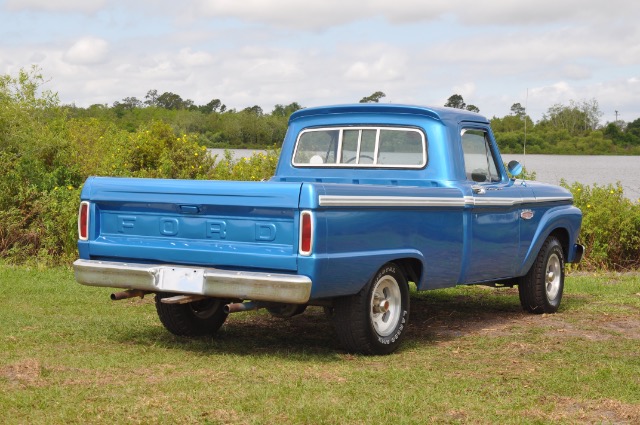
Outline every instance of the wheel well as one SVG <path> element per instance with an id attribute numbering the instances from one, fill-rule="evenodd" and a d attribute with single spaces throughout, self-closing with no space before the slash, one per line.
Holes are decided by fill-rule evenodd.
<path id="1" fill-rule="evenodd" d="M 418 284 L 420 280 L 422 274 L 423 266 L 420 260 L 413 258 L 404 258 L 392 261 L 395 263 L 402 269 L 405 275 L 409 281 L 412 281 Z"/>
<path id="2" fill-rule="evenodd" d="M 553 236 L 557 238 L 561 245 L 565 259 L 568 257 L 569 251 L 569 234 L 567 230 L 563 228 L 558 228 L 553 231 L 549 236 Z"/>

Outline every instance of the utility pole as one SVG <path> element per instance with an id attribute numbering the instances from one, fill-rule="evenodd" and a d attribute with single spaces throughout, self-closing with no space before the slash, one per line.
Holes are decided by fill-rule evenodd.
<path id="1" fill-rule="evenodd" d="M 618 119 L 618 112 L 619 114 L 618 110 L 615 110 L 615 116 L 616 118 L 615 120 L 617 123 Z"/>

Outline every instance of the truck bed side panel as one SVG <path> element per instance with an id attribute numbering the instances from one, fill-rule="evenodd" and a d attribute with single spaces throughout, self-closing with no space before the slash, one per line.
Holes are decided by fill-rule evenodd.
<path id="1" fill-rule="evenodd" d="M 458 189 L 380 186 L 339 184 L 324 186 L 316 215 L 319 245 L 316 260 L 323 264 L 315 272 L 312 297 L 317 298 L 332 295 L 356 294 L 385 262 L 406 258 L 418 259 L 423 264 L 423 271 L 420 281 L 415 283 L 422 289 L 451 286 L 456 285 L 462 267 L 464 230 L 463 220 L 465 207 L 464 198 Z"/>

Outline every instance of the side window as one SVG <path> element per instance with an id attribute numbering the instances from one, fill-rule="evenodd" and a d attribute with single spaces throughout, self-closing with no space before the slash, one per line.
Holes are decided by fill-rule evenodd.
<path id="1" fill-rule="evenodd" d="M 473 129 L 464 129 L 461 133 L 461 138 L 464 157 L 466 178 L 471 181 L 478 182 L 497 182 L 501 180 L 496 164 L 486 131 Z"/>

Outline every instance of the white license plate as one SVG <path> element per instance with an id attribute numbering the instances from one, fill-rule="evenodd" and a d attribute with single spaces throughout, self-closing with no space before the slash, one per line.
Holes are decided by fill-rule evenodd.
<path id="1" fill-rule="evenodd" d="M 160 279 L 159 289 L 172 292 L 180 292 L 196 294 L 203 294 L 204 276 L 204 270 L 202 269 L 175 267 L 163 267 Z"/>

